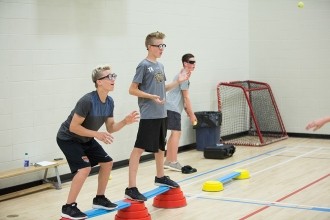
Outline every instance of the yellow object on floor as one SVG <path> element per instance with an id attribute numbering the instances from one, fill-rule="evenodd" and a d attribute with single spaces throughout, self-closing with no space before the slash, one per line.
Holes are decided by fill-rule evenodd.
<path id="1" fill-rule="evenodd" d="M 221 182 L 217 181 L 208 181 L 204 182 L 202 190 L 204 191 L 211 192 L 216 192 L 221 191 L 225 188 L 223 188 L 223 184 Z"/>

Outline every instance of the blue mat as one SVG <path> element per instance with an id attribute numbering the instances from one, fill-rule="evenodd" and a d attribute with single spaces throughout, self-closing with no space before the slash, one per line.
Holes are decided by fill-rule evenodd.
<path id="1" fill-rule="evenodd" d="M 217 180 L 222 183 L 224 184 L 225 183 L 240 175 L 242 173 L 238 172 L 235 171 L 222 177 L 218 179 Z"/>
<path id="2" fill-rule="evenodd" d="M 124 202 L 123 200 L 115 202 L 118 206 L 116 208 L 116 209 L 111 210 L 97 209 L 93 209 L 83 212 L 88 215 L 88 218 L 90 218 L 102 215 L 107 214 L 114 211 L 126 208 L 130 206 L 132 204 L 128 202 Z"/>
<path id="3" fill-rule="evenodd" d="M 169 190 L 170 188 L 167 186 L 160 186 L 152 190 L 145 193 L 142 194 L 149 199 L 161 194 Z"/>
<path id="4" fill-rule="evenodd" d="M 97 209 L 92 209 L 84 212 L 86 215 L 87 213 L 88 218 L 92 218 L 98 216 L 110 213 L 114 211 L 120 210 L 128 207 L 132 204 L 131 203 L 121 200 L 116 202 L 114 202 L 118 205 L 116 209 L 111 210 Z M 143 195 L 149 199 L 161 194 L 169 190 L 170 188 L 166 186 L 160 186 L 156 188 L 147 192 L 143 193 Z"/>

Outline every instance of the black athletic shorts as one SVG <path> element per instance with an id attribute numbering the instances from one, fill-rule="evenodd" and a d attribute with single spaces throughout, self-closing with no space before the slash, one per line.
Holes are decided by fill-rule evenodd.
<path id="1" fill-rule="evenodd" d="M 87 167 L 93 167 L 103 162 L 111 162 L 112 158 L 107 154 L 99 143 L 94 139 L 85 143 L 80 143 L 76 141 L 60 140 L 62 139 L 57 138 L 57 142 L 60 148 L 64 154 L 67 160 L 72 174 L 76 173 L 80 169 Z"/>
<path id="2" fill-rule="evenodd" d="M 147 152 L 151 152 L 156 153 L 160 150 L 165 151 L 166 140 L 167 130 L 167 118 L 164 118 L 160 119 L 141 119 L 139 123 L 139 127 L 136 140 L 134 147 L 138 148 L 143 149 Z"/>
<path id="3" fill-rule="evenodd" d="M 173 111 L 167 110 L 167 129 L 170 130 L 181 131 L 181 114 L 178 113 Z"/>

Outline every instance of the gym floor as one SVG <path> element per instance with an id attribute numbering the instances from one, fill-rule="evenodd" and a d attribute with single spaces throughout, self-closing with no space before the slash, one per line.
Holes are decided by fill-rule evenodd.
<path id="1" fill-rule="evenodd" d="M 222 160 L 205 159 L 201 151 L 193 150 L 185 152 L 179 154 L 179 161 L 184 165 L 188 164 L 197 169 L 197 173 L 187 174 L 168 170 L 164 173 L 178 182 L 186 199 L 187 206 L 179 208 L 169 209 L 157 208 L 153 206 L 153 198 L 144 203 L 152 219 L 163 220 L 174 219 L 186 220 L 215 219 L 282 219 L 312 219 L 325 220 L 330 218 L 330 140 L 320 139 L 290 138 L 278 142 L 261 147 L 236 146 L 236 152 L 233 157 Z M 60 219 L 61 207 L 65 202 L 71 182 L 65 182 L 61 190 L 48 190 L 1 202 L 0 220 L 10 220 L 22 219 L 26 220 L 45 219 Z M 113 201 L 119 201 L 123 199 L 128 179 L 128 167 L 112 171 L 112 178 L 109 183 L 106 196 Z M 242 180 L 233 180 L 224 184 L 224 190 L 217 192 L 207 192 L 202 190 L 203 183 L 212 180 L 216 180 L 229 174 L 238 169 L 248 170 L 251 178 Z M 155 169 L 154 161 L 149 161 L 140 164 L 138 175 L 138 188 L 142 193 L 157 188 L 153 184 Z M 91 210 L 92 199 L 95 194 L 97 183 L 97 174 L 88 178 L 78 199 L 78 206 L 82 211 Z M 114 219 L 118 211 L 114 211 L 94 218 L 99 220 Z"/>

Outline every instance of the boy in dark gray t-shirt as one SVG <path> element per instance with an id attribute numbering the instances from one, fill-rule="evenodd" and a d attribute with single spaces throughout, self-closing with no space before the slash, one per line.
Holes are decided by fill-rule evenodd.
<path id="1" fill-rule="evenodd" d="M 70 219 L 84 219 L 88 216 L 79 210 L 77 206 L 76 200 L 83 185 L 93 166 L 100 165 L 97 191 L 96 196 L 93 200 L 93 208 L 97 208 L 109 210 L 117 208 L 117 204 L 113 203 L 105 197 L 105 192 L 107 184 L 113 164 L 112 159 L 95 139 L 106 144 L 110 144 L 114 141 L 111 133 L 115 132 L 123 128 L 124 126 L 138 121 L 139 117 L 139 113 L 135 111 L 125 117 L 122 121 L 115 123 L 113 116 L 114 100 L 107 94 L 114 89 L 115 81 L 117 75 L 111 72 L 110 66 L 102 66 L 93 70 L 92 77 L 93 83 L 95 84 L 96 90 L 85 95 L 78 101 L 75 107 L 71 112 L 66 121 L 62 123 L 57 135 L 57 142 L 64 154 L 70 167 L 71 171 L 74 175 L 66 204 L 62 206 L 62 217 Z M 106 127 L 106 131 L 98 131 L 104 123 Z"/>

